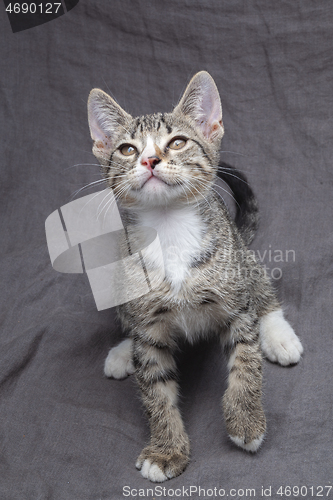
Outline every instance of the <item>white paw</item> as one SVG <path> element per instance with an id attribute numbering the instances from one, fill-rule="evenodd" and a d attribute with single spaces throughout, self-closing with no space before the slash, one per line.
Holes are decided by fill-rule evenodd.
<path id="1" fill-rule="evenodd" d="M 259 438 L 255 439 L 249 443 L 245 444 L 243 439 L 233 436 L 228 435 L 232 441 L 238 446 L 246 450 L 246 451 L 255 452 L 258 450 L 261 445 L 263 441 L 264 437 L 265 434 L 262 434 Z"/>
<path id="2" fill-rule="evenodd" d="M 282 365 L 285 366 L 299 362 L 303 349 L 301 342 L 288 322 L 284 319 L 282 310 L 280 309 L 266 315 L 261 319 L 260 330 L 261 346 L 264 354 L 271 362 L 277 362 Z"/>
<path id="3" fill-rule="evenodd" d="M 167 477 L 158 466 L 157 464 L 151 464 L 151 462 L 147 459 L 145 459 L 141 467 L 141 463 L 139 460 L 136 465 L 136 466 L 139 470 L 141 468 L 141 473 L 144 478 L 148 479 L 153 482 L 162 482 L 168 479 Z"/>
<path id="4" fill-rule="evenodd" d="M 126 339 L 117 346 L 111 349 L 105 361 L 104 368 L 104 373 L 107 377 L 111 377 L 117 379 L 122 379 L 134 373 L 135 370 L 132 359 L 132 339 Z"/>

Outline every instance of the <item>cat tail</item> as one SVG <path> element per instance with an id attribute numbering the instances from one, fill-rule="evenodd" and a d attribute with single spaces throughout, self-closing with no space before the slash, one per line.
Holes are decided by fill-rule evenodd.
<path id="1" fill-rule="evenodd" d="M 247 180 L 246 176 L 235 168 L 223 162 L 219 163 L 218 177 L 228 184 L 232 191 L 236 204 L 236 213 L 235 222 L 247 247 L 253 240 L 259 224 L 259 218 L 257 200 Z"/>

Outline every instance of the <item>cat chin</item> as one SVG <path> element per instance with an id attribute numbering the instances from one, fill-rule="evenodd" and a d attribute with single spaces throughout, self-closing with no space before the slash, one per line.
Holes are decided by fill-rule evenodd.
<path id="1" fill-rule="evenodd" d="M 158 193 L 162 190 L 165 190 L 168 186 L 163 180 L 158 178 L 155 176 L 151 176 L 144 184 L 141 188 L 145 190 L 145 192 L 149 192 Z"/>
<path id="2" fill-rule="evenodd" d="M 163 181 L 156 178 L 150 178 L 142 187 L 140 190 L 135 190 L 133 194 L 137 201 L 138 207 L 139 209 L 143 209 L 157 207 L 166 206 L 177 203 L 181 194 L 178 186 L 171 186 L 167 184 Z"/>

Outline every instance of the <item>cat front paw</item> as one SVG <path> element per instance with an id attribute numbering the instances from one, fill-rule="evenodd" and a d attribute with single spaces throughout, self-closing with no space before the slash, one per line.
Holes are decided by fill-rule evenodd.
<path id="1" fill-rule="evenodd" d="M 238 446 L 249 452 L 256 452 L 262 444 L 266 430 L 266 421 L 264 412 L 260 402 L 253 401 L 251 405 L 246 401 L 237 400 L 230 396 L 230 392 L 228 388 L 223 398 L 223 407 L 226 425 L 228 434 L 231 440 Z"/>
<path id="2" fill-rule="evenodd" d="M 262 443 L 265 435 L 263 432 L 258 438 L 256 438 L 249 442 L 246 441 L 246 438 L 242 437 L 235 436 L 229 435 L 230 439 L 238 446 L 249 452 L 255 452 L 258 450 Z"/>
<path id="3" fill-rule="evenodd" d="M 104 368 L 104 374 L 108 377 L 118 379 L 122 379 L 127 377 L 135 372 L 135 370 L 132 358 L 132 343 L 131 339 L 126 339 L 117 346 L 111 349 L 105 361 Z"/>
<path id="4" fill-rule="evenodd" d="M 279 363 L 280 365 L 285 366 L 298 363 L 300 361 L 303 350 L 301 342 L 288 322 L 284 319 L 282 309 L 272 312 L 266 315 L 261 319 L 260 330 L 261 345 L 263 353 L 270 361 Z"/>
<path id="5" fill-rule="evenodd" d="M 184 471 L 189 461 L 189 457 L 186 453 L 174 452 L 166 453 L 160 452 L 153 447 L 148 446 L 141 453 L 136 463 L 136 468 L 141 471 L 143 477 L 153 482 L 163 482 L 179 475 Z"/>

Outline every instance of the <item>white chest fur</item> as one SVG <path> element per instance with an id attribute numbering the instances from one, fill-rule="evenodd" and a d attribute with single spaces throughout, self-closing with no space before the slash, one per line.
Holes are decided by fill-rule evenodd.
<path id="1" fill-rule="evenodd" d="M 152 227 L 157 231 L 162 249 L 164 261 L 166 279 L 170 282 L 174 291 L 178 292 L 189 271 L 189 267 L 192 260 L 199 255 L 201 248 L 201 243 L 204 226 L 202 221 L 196 209 L 192 207 L 186 207 L 179 209 L 156 209 L 149 211 L 141 212 L 139 220 L 140 225 Z"/>

